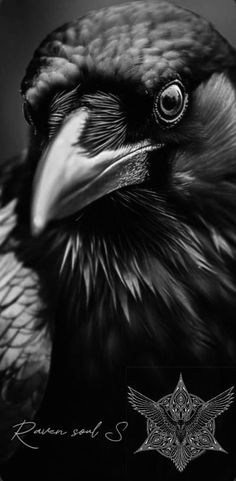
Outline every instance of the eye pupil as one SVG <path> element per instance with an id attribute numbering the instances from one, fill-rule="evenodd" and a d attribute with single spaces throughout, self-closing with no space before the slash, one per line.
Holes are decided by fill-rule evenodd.
<path id="1" fill-rule="evenodd" d="M 178 91 L 172 87 L 169 87 L 168 91 L 164 92 L 161 98 L 160 103 L 162 108 L 167 112 L 177 111 L 176 110 L 177 108 L 178 110 L 181 104 L 181 97 L 179 91 Z"/>
<path id="2" fill-rule="evenodd" d="M 159 123 L 164 124 L 168 127 L 174 126 L 182 117 L 186 109 L 188 102 L 188 96 L 181 82 L 177 80 L 173 81 L 162 89 L 156 97 L 154 114 L 156 119 Z"/>

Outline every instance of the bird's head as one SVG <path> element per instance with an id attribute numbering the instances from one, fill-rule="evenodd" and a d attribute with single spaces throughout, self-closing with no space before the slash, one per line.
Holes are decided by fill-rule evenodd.
<path id="1" fill-rule="evenodd" d="M 194 14 L 166 2 L 161 1 L 157 3 L 131 3 L 94 12 L 55 31 L 38 48 L 28 68 L 22 87 L 26 116 L 41 140 L 41 156 L 35 177 L 32 211 L 32 225 L 35 232 L 41 231 L 50 220 L 64 218 L 78 213 L 85 207 L 112 192 L 135 185 L 150 187 L 158 193 L 172 188 L 174 184 L 184 182 L 183 188 L 201 174 L 206 178 L 210 170 L 216 170 L 220 166 L 210 166 L 197 159 L 206 153 L 212 156 L 219 147 L 218 137 L 229 134 L 225 129 L 230 127 L 234 89 L 228 77 L 235 66 L 236 53 L 217 32 L 206 21 Z"/>
<path id="2" fill-rule="evenodd" d="M 225 251 L 229 248 L 221 229 L 217 232 L 216 225 L 221 226 L 229 219 L 232 191 L 235 197 L 236 106 L 235 97 L 235 78 L 236 52 L 207 21 L 191 12 L 164 1 L 151 3 L 135 2 L 93 12 L 60 28 L 47 37 L 37 50 L 27 70 L 22 86 L 26 116 L 33 129 L 34 139 L 29 154 L 29 163 L 36 145 L 37 156 L 32 195 L 32 231 L 37 234 L 53 221 L 54 227 L 59 229 L 63 222 L 76 234 L 92 236 L 99 232 L 102 238 L 112 239 L 109 249 L 103 244 L 103 260 L 111 255 L 125 265 L 127 251 L 137 248 L 140 255 L 148 250 L 159 252 L 169 274 L 172 268 L 179 272 L 180 265 L 189 270 L 194 262 L 198 268 L 210 269 L 201 247 L 201 236 L 198 232 L 200 223 L 207 230 L 207 240 Z M 163 288 L 163 298 L 173 282 L 177 290 L 173 277 L 169 276 L 167 287 Z M 159 265 L 158 274 L 162 282 L 166 274 Z M 136 288 L 126 277 L 125 283 L 131 290 Z M 139 266 L 135 266 L 138 278 Z"/>

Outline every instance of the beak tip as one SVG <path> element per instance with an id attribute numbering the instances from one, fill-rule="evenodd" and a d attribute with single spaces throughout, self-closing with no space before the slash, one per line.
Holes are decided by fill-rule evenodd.
<path id="1" fill-rule="evenodd" d="M 32 235 L 36 237 L 37 236 L 41 234 L 44 229 L 46 224 L 42 217 L 40 216 L 34 216 L 32 220 L 31 227 L 31 229 Z"/>

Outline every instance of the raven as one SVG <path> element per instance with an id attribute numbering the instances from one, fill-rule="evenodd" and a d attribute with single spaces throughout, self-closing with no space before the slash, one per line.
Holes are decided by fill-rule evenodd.
<path id="1" fill-rule="evenodd" d="M 236 52 L 209 22 L 195 14 L 165 1 L 146 3 L 137 1 L 92 12 L 57 29 L 41 43 L 29 65 L 21 87 L 25 116 L 30 126 L 28 150 L 22 156 L 1 165 L 0 244 L 0 305 L 1 309 L 0 372 L 1 380 L 0 403 L 1 436 L 0 447 L 2 459 L 8 459 L 15 447 L 16 439 L 12 440 L 12 427 L 24 419 L 31 420 L 41 407 L 38 418 L 66 429 L 85 420 L 87 424 L 100 417 L 112 419 L 124 416 L 127 366 L 146 371 L 143 378 L 164 383 L 161 366 L 235 366 L 236 350 L 235 314 L 236 308 L 236 216 L 235 212 L 236 192 Z M 114 472 L 108 479 L 116 479 Z"/>

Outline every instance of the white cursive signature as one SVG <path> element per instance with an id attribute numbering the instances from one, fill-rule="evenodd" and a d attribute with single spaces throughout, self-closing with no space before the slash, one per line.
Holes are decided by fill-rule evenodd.
<path id="1" fill-rule="evenodd" d="M 44 436 L 45 435 L 67 436 L 73 438 L 79 436 L 88 435 L 92 440 L 100 434 L 104 436 L 108 441 L 113 442 L 121 442 L 123 438 L 123 434 L 128 426 L 128 422 L 124 421 L 121 421 L 116 424 L 113 430 L 103 432 L 101 428 L 103 424 L 103 421 L 99 421 L 93 428 L 85 429 L 87 428 L 75 428 L 71 431 L 60 429 L 54 429 L 50 427 L 45 428 L 37 427 L 36 423 L 32 421 L 27 421 L 25 420 L 20 423 L 14 425 L 13 428 L 15 429 L 11 440 L 17 439 L 21 443 L 27 447 L 31 449 L 39 449 L 39 446 L 34 445 L 30 444 L 25 440 L 25 436 L 31 433 L 31 434 Z"/>

